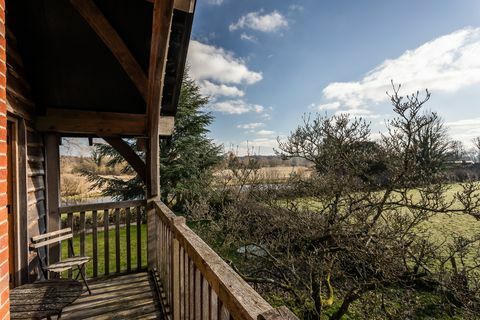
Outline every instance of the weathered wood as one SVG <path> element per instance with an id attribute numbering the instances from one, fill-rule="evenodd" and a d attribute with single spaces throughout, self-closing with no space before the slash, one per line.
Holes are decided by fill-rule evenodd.
<path id="1" fill-rule="evenodd" d="M 67 214 L 67 225 L 73 230 L 74 230 L 74 226 L 73 225 L 74 222 L 73 217 L 74 219 L 73 214 L 71 212 Z M 70 244 L 67 246 L 68 258 L 70 258 L 74 255 L 72 245 L 71 247 Z M 71 279 L 73 275 L 72 271 L 70 268 L 68 271 L 68 278 Z M 73 233 L 69 235 L 68 235 L 70 239 L 73 238 Z M 49 262 L 49 265 L 53 263 Z"/>
<path id="2" fill-rule="evenodd" d="M 153 291 L 152 293 L 150 279 L 146 272 L 116 276 L 110 276 L 107 278 L 100 278 L 90 281 L 92 292 L 91 296 L 84 294 L 72 304 L 64 309 L 62 315 L 62 319 L 66 320 L 95 319 L 103 320 L 108 319 L 163 319 L 157 306 L 156 296 Z"/>
<path id="3" fill-rule="evenodd" d="M 166 224 L 171 232 L 170 237 L 174 243 L 178 240 L 179 246 L 183 248 L 193 262 L 195 271 L 194 292 L 194 319 L 209 319 L 213 318 L 224 319 L 227 315 L 225 311 L 230 315 L 235 315 L 235 319 L 256 319 L 261 314 L 269 311 L 273 308 L 229 266 L 201 239 L 186 225 L 184 219 L 176 216 L 162 203 L 156 201 L 157 211 L 161 222 Z M 175 260 L 172 265 L 175 267 Z"/>
<path id="4" fill-rule="evenodd" d="M 175 0 L 174 5 L 174 7 L 175 9 L 190 13 L 193 13 L 195 5 L 195 0 Z"/>
<path id="5" fill-rule="evenodd" d="M 210 295 L 210 291 L 211 289 L 207 279 L 203 278 L 202 289 L 202 320 L 210 320 L 210 302 L 211 300 Z"/>
<path id="6" fill-rule="evenodd" d="M 126 208 L 126 217 L 125 215 L 126 223 L 126 246 L 127 272 L 131 272 L 131 234 L 130 236 L 131 230 L 130 224 L 131 222 L 131 213 L 130 208 Z"/>
<path id="7" fill-rule="evenodd" d="M 27 164 L 28 145 L 27 144 L 27 132 L 25 119 L 19 119 L 17 129 L 17 164 L 18 184 L 17 188 L 18 192 L 17 196 L 18 202 L 17 204 L 18 212 L 23 213 L 28 211 L 27 197 L 28 189 L 28 180 L 26 168 Z M 19 279 L 16 279 L 19 285 L 26 283 L 28 279 L 29 268 L 28 263 L 28 250 L 27 250 L 29 241 L 28 236 L 28 226 L 27 217 L 24 213 L 17 216 L 18 220 L 18 245 L 20 249 L 17 267 Z M 42 208 L 45 213 L 45 206 L 43 205 L 36 209 L 39 214 Z M 38 187 L 44 186 L 44 180 L 42 176 L 41 183 Z M 44 219 L 43 214 L 42 217 Z"/>
<path id="8" fill-rule="evenodd" d="M 98 221 L 97 210 L 92 211 L 92 248 L 93 268 L 93 276 L 94 278 L 98 276 L 98 230 L 97 232 Z"/>
<path id="9" fill-rule="evenodd" d="M 24 319 L 28 318 L 39 319 L 58 314 L 67 306 L 77 299 L 81 295 L 82 289 L 82 285 L 78 282 L 73 280 L 59 279 L 24 285 L 13 289 L 11 293 L 10 314 L 10 319 Z"/>
<path id="10" fill-rule="evenodd" d="M 137 243 L 137 268 L 139 271 L 142 267 L 142 252 L 141 247 L 142 249 L 141 226 L 141 221 L 142 223 L 141 216 L 141 212 L 142 208 L 137 206 L 136 211 L 136 221 L 137 229 L 136 227 Z"/>
<path id="11" fill-rule="evenodd" d="M 149 198 L 159 195 L 159 127 L 159 122 L 164 79 L 171 25 L 172 21 L 174 0 L 157 0 L 154 2 L 153 15 L 152 34 L 151 43 L 149 69 L 148 82 L 147 119 L 148 136 L 150 140 L 147 157 L 148 178 L 147 189 L 148 187 Z"/>
<path id="12" fill-rule="evenodd" d="M 258 316 L 258 320 L 298 320 L 298 317 L 290 311 L 287 307 L 283 306 L 278 308 L 269 310 L 269 311 L 263 313 Z"/>
<path id="13" fill-rule="evenodd" d="M 173 284 L 172 293 L 173 297 L 172 299 L 173 303 L 172 308 L 173 306 L 173 320 L 179 320 L 181 315 L 181 300 L 180 281 L 181 283 L 180 276 L 180 248 L 179 244 L 177 240 L 173 239 L 172 244 L 172 255 L 171 259 L 172 263 L 172 286 Z"/>
<path id="14" fill-rule="evenodd" d="M 73 228 L 69 227 L 68 228 L 64 228 L 60 230 L 50 232 L 36 236 L 33 236 L 31 239 L 33 243 L 35 243 L 39 241 L 53 237 L 59 236 L 67 233 L 71 233 Z"/>
<path id="15" fill-rule="evenodd" d="M 99 9 L 92 0 L 69 0 L 72 4 L 102 40 L 114 55 L 126 73 L 131 79 L 142 96 L 146 101 L 147 93 L 147 78 L 141 67 L 124 42 Z"/>
<path id="16" fill-rule="evenodd" d="M 146 167 L 145 163 L 135 151 L 131 148 L 129 144 L 125 142 L 122 138 L 116 137 L 103 137 L 103 139 L 113 147 L 132 167 L 142 180 L 146 184 Z"/>
<path id="17" fill-rule="evenodd" d="M 115 212 L 115 247 L 116 267 L 116 273 L 120 273 L 121 268 L 120 261 L 121 263 L 120 250 L 120 211 L 117 207 L 114 212 Z"/>
<path id="18" fill-rule="evenodd" d="M 103 203 L 85 204 L 79 205 L 65 206 L 59 207 L 59 211 L 61 214 L 73 212 L 89 211 L 100 210 L 114 209 L 121 208 L 125 208 L 141 206 L 145 205 L 145 200 L 133 200 L 131 201 L 127 201 L 111 202 Z"/>
<path id="19" fill-rule="evenodd" d="M 49 108 L 47 112 L 46 116 L 38 116 L 35 123 L 37 131 L 46 132 L 54 132 L 68 134 L 87 134 L 96 135 L 104 137 L 111 136 L 146 136 L 145 115 L 141 114 L 132 114 L 103 112 L 55 109 Z"/>
<path id="20" fill-rule="evenodd" d="M 104 274 L 107 275 L 109 274 L 109 210 L 105 208 L 104 213 Z"/>
<path id="21" fill-rule="evenodd" d="M 83 256 L 85 255 L 85 216 L 85 212 L 83 211 L 81 212 L 80 213 L 80 219 L 79 224 L 80 230 L 80 255 Z"/>
<path id="22" fill-rule="evenodd" d="M 46 157 L 45 165 L 46 169 L 47 213 L 47 232 L 55 231 L 60 229 L 60 216 L 58 208 L 59 206 L 60 189 L 59 176 L 60 169 L 59 154 L 59 137 L 54 134 L 47 134 L 45 137 L 45 147 Z M 60 258 L 60 249 L 58 243 L 49 247 L 48 254 L 48 259 L 49 263 L 57 262 Z"/>
<path id="23" fill-rule="evenodd" d="M 201 319 L 202 315 L 202 282 L 203 284 L 201 272 L 196 267 L 195 269 L 195 302 L 194 319 Z"/>
<path id="24" fill-rule="evenodd" d="M 31 248 L 36 249 L 48 245 L 57 243 L 63 240 L 65 240 L 73 238 L 73 235 L 71 234 L 66 234 L 68 235 L 64 235 L 51 239 L 42 242 L 31 244 L 30 246 Z M 69 251 L 71 251 L 70 249 Z"/>

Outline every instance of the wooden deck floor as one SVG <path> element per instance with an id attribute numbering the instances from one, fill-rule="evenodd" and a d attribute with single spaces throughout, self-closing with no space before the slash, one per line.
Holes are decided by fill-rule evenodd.
<path id="1" fill-rule="evenodd" d="M 64 309 L 61 319 L 69 320 L 78 319 L 95 319 L 99 320 L 106 319 L 162 319 L 159 305 L 149 273 L 144 272 L 118 276 L 114 276 L 109 278 L 89 281 L 89 285 L 92 292 L 91 296 L 86 292 L 71 305 Z"/>

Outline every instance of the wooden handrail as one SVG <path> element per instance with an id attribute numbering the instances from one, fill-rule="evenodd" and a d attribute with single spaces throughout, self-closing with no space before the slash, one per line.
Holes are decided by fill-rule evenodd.
<path id="1" fill-rule="evenodd" d="M 130 207 L 144 206 L 147 202 L 144 200 L 134 200 L 130 201 L 124 201 L 112 202 L 100 203 L 84 204 L 67 206 L 63 206 L 59 207 L 59 213 L 62 214 L 74 212 L 91 211 L 98 210 L 96 211 L 111 209 L 118 209 Z"/>
<path id="2" fill-rule="evenodd" d="M 261 319 L 296 319 L 292 312 L 285 312 L 285 308 L 276 310 L 266 301 L 246 282 L 209 246 L 185 224 L 185 218 L 176 216 L 163 202 L 155 202 L 157 216 L 162 226 L 160 226 L 159 245 L 162 252 L 159 259 L 171 259 L 167 262 L 163 261 L 156 267 L 167 269 L 160 272 L 160 277 L 169 292 L 171 298 L 166 301 L 171 303 L 169 307 L 172 311 L 172 319 L 186 319 L 188 314 L 194 313 L 194 319 L 200 314 L 205 317 L 205 308 L 207 314 L 216 313 L 214 318 L 227 319 L 226 313 L 234 319 L 256 320 Z M 194 273 L 188 268 L 190 260 L 194 265 Z M 200 282 L 195 275 L 191 280 L 192 274 L 196 275 L 199 271 L 200 277 Z M 202 280 L 206 280 L 208 287 L 205 292 L 205 284 L 202 284 Z M 199 297 L 196 291 L 199 284 L 201 288 Z M 194 305 L 194 309 L 190 311 L 188 304 Z M 194 296 L 189 296 L 189 291 L 194 292 Z M 187 288 L 193 285 L 195 289 Z M 209 300 L 205 305 L 204 300 Z M 199 302 L 203 307 L 198 307 Z M 190 300 L 194 300 L 193 304 Z"/>

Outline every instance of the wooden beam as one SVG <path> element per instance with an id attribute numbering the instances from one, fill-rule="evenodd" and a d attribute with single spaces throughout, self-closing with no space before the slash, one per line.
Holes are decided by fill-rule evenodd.
<path id="1" fill-rule="evenodd" d="M 47 223 L 47 232 L 56 231 L 60 229 L 60 216 L 59 212 L 60 192 L 60 171 L 59 148 L 59 141 L 60 137 L 56 134 L 45 134 L 45 156 L 46 178 L 47 213 L 46 217 Z M 49 247 L 48 254 L 48 262 L 49 264 L 60 261 L 60 249 L 58 243 Z"/>
<path id="2" fill-rule="evenodd" d="M 174 7 L 175 9 L 183 11 L 190 13 L 193 13 L 195 5 L 196 0 L 175 0 Z"/>
<path id="3" fill-rule="evenodd" d="M 132 54 L 124 42 L 99 9 L 92 0 L 70 0 L 71 3 L 102 40 L 114 55 L 127 74 L 133 82 L 146 102 L 147 97 L 147 78 L 141 67 Z"/>
<path id="4" fill-rule="evenodd" d="M 149 142 L 149 147 L 147 151 L 147 164 L 148 172 L 147 176 L 148 182 L 147 184 L 148 198 L 158 196 L 160 191 L 159 162 L 159 138 L 160 116 L 161 103 L 163 92 L 163 86 L 170 34 L 174 4 L 174 0 L 155 0 L 154 5 L 153 14 L 152 35 L 150 55 L 148 85 L 147 114 L 147 123 Z"/>
<path id="5" fill-rule="evenodd" d="M 157 242 L 157 233 L 156 226 L 157 217 L 155 209 L 153 205 L 155 201 L 160 200 L 160 153 L 159 149 L 160 140 L 159 136 L 161 100 L 162 100 L 164 79 L 172 19 L 173 15 L 174 0 L 155 0 L 154 4 L 149 68 L 148 85 L 147 112 L 147 125 L 149 142 L 147 148 L 146 158 L 147 168 L 147 254 L 148 267 L 152 269 L 158 267 L 157 262 L 158 247 L 156 246 Z"/>
<path id="6" fill-rule="evenodd" d="M 59 109 L 48 109 L 46 116 L 37 117 L 36 122 L 36 130 L 43 132 L 55 132 L 67 134 L 88 134 L 102 136 L 146 136 L 146 130 L 145 125 L 146 117 L 142 114 L 130 114 L 105 112 L 83 111 Z"/>
<path id="7" fill-rule="evenodd" d="M 193 12 L 196 0 L 175 0 L 174 6 L 174 10 L 175 9 L 191 13 Z M 155 0 L 146 0 L 147 2 L 154 3 Z"/>
<path id="8" fill-rule="evenodd" d="M 175 117 L 171 116 L 160 116 L 159 123 L 159 136 L 162 137 L 168 137 L 172 135 L 174 128 L 175 121 Z"/>
<path id="9" fill-rule="evenodd" d="M 137 173 L 140 177 L 145 184 L 146 182 L 146 167 L 145 163 L 138 155 L 130 146 L 129 144 L 125 142 L 122 138 L 116 137 L 103 137 L 104 140 L 112 146 L 115 150 L 121 154 L 124 159 L 128 162 Z"/>

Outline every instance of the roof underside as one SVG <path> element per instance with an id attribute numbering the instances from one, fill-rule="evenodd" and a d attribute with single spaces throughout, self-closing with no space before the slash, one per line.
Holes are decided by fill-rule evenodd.
<path id="1" fill-rule="evenodd" d="M 7 24 L 16 36 L 27 74 L 31 83 L 37 107 L 37 113 L 43 115 L 48 108 L 55 108 L 92 111 L 145 114 L 146 110 L 145 100 L 113 54 L 97 34 L 71 4 L 69 0 L 7 0 Z M 95 3 L 126 45 L 147 76 L 148 72 L 152 26 L 153 3 L 143 0 L 95 0 Z M 174 10 L 162 103 L 162 115 L 175 115 L 177 102 L 182 78 L 193 15 L 179 10 Z"/>

